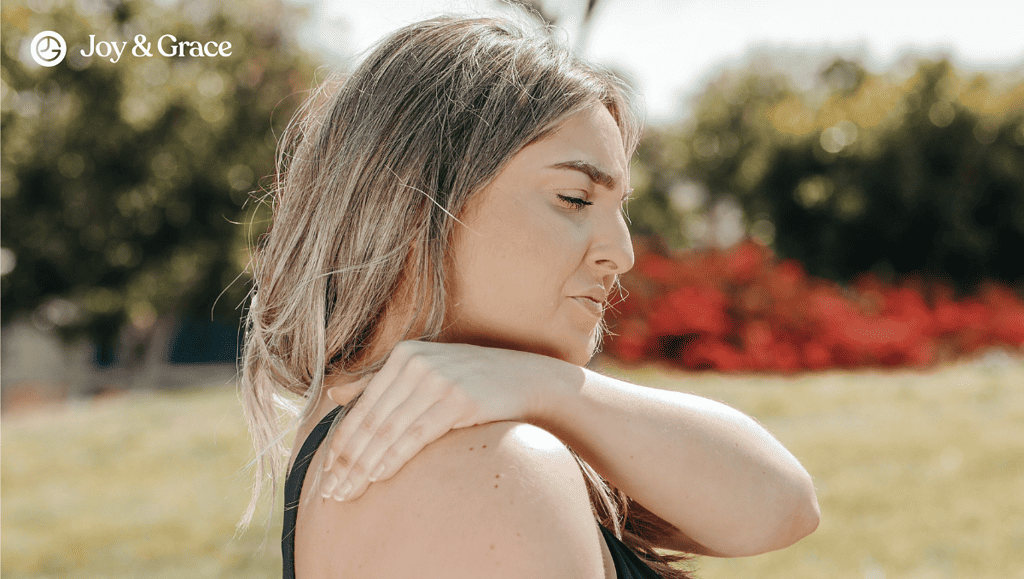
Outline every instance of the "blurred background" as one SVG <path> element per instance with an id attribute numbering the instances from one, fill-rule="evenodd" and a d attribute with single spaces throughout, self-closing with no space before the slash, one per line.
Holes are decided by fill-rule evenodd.
<path id="1" fill-rule="evenodd" d="M 806 1 L 539 0 L 520 3 L 579 53 L 612 69 L 644 95 L 645 135 L 631 166 L 635 196 L 627 208 L 638 261 L 622 283 L 629 296 L 610 315 L 612 334 L 593 366 L 645 385 L 689 391 L 729 403 L 761 420 L 802 461 L 817 482 L 824 520 L 817 533 L 782 552 L 744 559 L 699 561 L 702 577 L 1024 577 L 1024 244 L 1024 6 L 985 0 L 954 8 L 925 2 L 817 3 Z M 333 70 L 351 70 L 376 39 L 406 23 L 444 12 L 503 15 L 519 8 L 498 0 L 353 2 L 349 1 L 25 0 L 3 3 L 0 48 L 2 371 L 2 574 L 6 577 L 279 577 L 278 515 L 267 506 L 249 531 L 234 532 L 252 484 L 244 465 L 251 457 L 233 378 L 248 284 L 248 247 L 269 224 L 264 192 L 273 171 L 276 138 L 311 87 Z M 231 42 L 231 56 L 161 56 L 155 44 L 163 34 L 187 41 Z M 32 39 L 45 29 L 59 32 L 68 44 L 64 62 L 43 68 L 32 59 Z M 132 54 L 139 34 L 153 44 L 153 58 Z M 127 43 L 121 55 L 106 52 L 100 42 Z"/>

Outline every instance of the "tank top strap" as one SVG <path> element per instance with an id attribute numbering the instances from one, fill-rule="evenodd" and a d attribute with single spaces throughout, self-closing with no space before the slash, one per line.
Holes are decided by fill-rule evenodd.
<path id="1" fill-rule="evenodd" d="M 332 422 L 338 413 L 346 407 L 339 406 L 326 414 L 312 430 L 302 445 L 292 467 L 286 476 L 284 488 L 284 510 L 282 539 L 283 579 L 295 579 L 294 557 L 295 543 L 295 531 L 297 519 L 297 511 L 301 496 L 301 488 L 309 467 L 312 457 L 328 434 Z"/>

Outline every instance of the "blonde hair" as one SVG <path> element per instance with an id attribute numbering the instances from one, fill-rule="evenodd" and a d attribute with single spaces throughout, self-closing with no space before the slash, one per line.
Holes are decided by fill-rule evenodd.
<path id="1" fill-rule="evenodd" d="M 436 339 L 444 321 L 449 245 L 458 215 L 521 148 L 550 134 L 563 120 L 599 102 L 605 105 L 619 125 L 627 159 L 636 148 L 640 127 L 629 89 L 611 74 L 580 61 L 547 34 L 530 31 L 503 19 L 441 17 L 409 25 L 384 38 L 347 80 L 323 84 L 291 120 L 280 143 L 276 176 L 272 190 L 273 224 L 255 248 L 252 264 L 254 280 L 247 320 L 241 376 L 243 406 L 255 449 L 256 486 L 241 525 L 249 523 L 261 491 L 269 479 L 274 494 L 288 457 L 280 415 L 292 415 L 291 428 L 311 415 L 328 374 L 360 375 L 380 369 L 395 343 L 381 344 L 380 324 L 402 282 L 417 309 L 400 335 L 423 340 Z M 630 545 L 654 561 L 666 577 L 682 577 L 630 528 L 625 495 L 613 490 L 580 459 L 597 517 Z M 413 332 L 413 320 L 423 320 L 422 331 Z M 301 396 L 305 407 L 289 400 Z"/>

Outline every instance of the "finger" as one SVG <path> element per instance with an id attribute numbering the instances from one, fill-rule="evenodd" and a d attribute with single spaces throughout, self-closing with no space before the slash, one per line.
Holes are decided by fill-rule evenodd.
<path id="1" fill-rule="evenodd" d="M 415 353 L 408 346 L 404 346 L 400 343 L 392 351 L 387 360 L 380 370 L 368 375 L 369 381 L 360 399 L 349 411 L 347 415 L 361 420 L 372 406 L 388 389 L 390 385 L 400 373 L 404 371 L 410 356 Z M 341 434 L 350 436 L 358 426 L 358 420 L 354 420 L 342 429 Z"/>
<path id="2" fill-rule="evenodd" d="M 348 410 L 327 444 L 328 452 L 325 462 L 325 469 L 338 471 L 348 467 L 347 463 L 335 461 L 347 460 L 347 456 L 340 458 L 348 442 L 365 417 L 393 379 L 401 369 L 401 361 L 389 359 L 377 373 L 366 376 L 367 382 L 359 399 Z"/>
<path id="3" fill-rule="evenodd" d="M 336 404 L 340 406 L 346 406 L 359 392 L 365 388 L 369 380 L 373 374 L 364 376 L 353 382 L 339 386 L 335 386 L 327 390 L 328 397 Z"/>
<path id="4" fill-rule="evenodd" d="M 344 406 L 350 403 L 355 396 L 365 390 L 373 374 L 363 376 L 351 383 L 333 387 L 326 391 L 327 396 L 334 402 L 340 406 Z M 325 446 L 324 463 L 325 469 L 331 465 L 336 454 L 330 442 Z"/>
<path id="5" fill-rule="evenodd" d="M 454 429 L 461 415 L 461 409 L 448 398 L 437 402 L 419 416 L 383 454 L 371 471 L 370 483 L 386 480 L 395 475 L 411 458 L 415 456 L 428 445 Z"/>
<path id="6" fill-rule="evenodd" d="M 383 456 L 378 468 L 382 469 L 375 481 L 385 480 L 395 474 L 414 456 L 428 444 L 436 440 L 451 430 L 451 425 L 455 423 L 460 414 L 460 409 L 447 399 L 439 401 L 433 405 L 415 421 L 411 425 Z M 361 496 L 372 482 L 369 477 L 353 477 L 348 481 L 350 485 L 348 491 L 339 500 L 351 501 Z"/>
<path id="7" fill-rule="evenodd" d="M 363 478 L 369 478 L 385 453 L 395 442 L 407 432 L 411 425 L 439 401 L 443 399 L 449 390 L 439 379 L 425 379 L 403 402 L 394 408 L 390 414 L 381 424 L 359 456 L 353 460 L 353 465 L 359 465 L 359 468 L 353 468 L 351 473 L 364 473 Z M 444 425 L 446 430 L 451 428 L 451 423 Z M 351 480 L 356 474 L 350 474 Z"/>
<path id="8" fill-rule="evenodd" d="M 340 425 L 348 427 L 342 433 L 342 438 L 331 445 L 337 452 L 337 458 L 332 468 L 340 481 L 345 481 L 350 475 L 365 476 L 364 467 L 357 460 L 371 440 L 377 436 L 388 437 L 384 420 L 393 412 L 395 408 L 407 399 L 422 378 L 422 369 L 417 367 L 410 368 L 406 366 L 398 370 L 392 370 L 386 374 L 383 367 L 379 374 L 371 379 L 366 392 L 373 394 L 379 392 L 371 407 L 368 402 L 361 409 L 362 397 L 353 408 L 353 412 L 358 411 L 355 416 L 347 415 Z M 388 381 L 392 372 L 398 374 Z"/>
<path id="9" fill-rule="evenodd" d="M 411 360 L 402 373 L 390 387 L 398 394 L 382 396 L 356 429 L 342 453 L 344 463 L 348 465 L 347 469 L 340 469 L 338 478 L 341 482 L 334 496 L 341 501 L 350 490 L 367 479 L 371 468 L 379 458 L 408 427 L 418 417 L 444 395 L 447 389 L 441 379 L 431 376 L 428 365 L 420 361 Z"/>

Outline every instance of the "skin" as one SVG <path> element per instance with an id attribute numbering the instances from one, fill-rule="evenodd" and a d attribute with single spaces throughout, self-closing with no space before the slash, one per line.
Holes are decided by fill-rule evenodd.
<path id="1" fill-rule="evenodd" d="M 441 341 L 499 347 L 544 354 L 583 366 L 590 359 L 597 342 L 601 309 L 592 307 L 594 297 L 603 303 L 616 278 L 633 267 L 634 255 L 622 208 L 627 195 L 627 165 L 617 125 L 605 107 L 593 107 L 567 121 L 555 135 L 521 151 L 477 198 L 463 219 L 466 227 L 459 229 L 454 244 L 455 289 L 448 318 L 453 321 Z"/>
<path id="2" fill-rule="evenodd" d="M 409 573 L 457 577 L 481 576 L 591 577 L 610 572 L 607 548 L 599 539 L 581 476 L 565 446 L 569 445 L 609 481 L 663 521 L 668 530 L 648 538 L 661 547 L 719 556 L 742 556 L 783 548 L 814 530 L 820 517 L 812 483 L 798 461 L 751 418 L 723 405 L 693 395 L 641 388 L 582 369 L 593 353 L 603 301 L 616 277 L 632 267 L 633 255 L 621 205 L 626 194 L 627 164 L 616 123 L 604 107 L 596 105 L 569 119 L 550 136 L 521 150 L 466 210 L 453 246 L 454 280 L 443 343 L 400 342 L 378 373 L 350 383 L 332 382 L 311 420 L 298 431 L 297 446 L 323 414 L 363 392 L 333 436 L 316 455 L 326 468 L 316 501 L 301 505 L 297 534 L 297 565 L 315 576 L 345 576 L 341 571 L 397 576 Z M 444 537 L 441 545 L 462 544 L 457 569 L 440 560 L 424 565 L 439 545 L 423 543 L 425 537 Z M 399 569 L 405 559 L 382 557 L 379 537 L 389 537 L 387 549 L 409 553 L 417 568 Z M 517 484 L 485 486 L 504 477 Z M 425 484 L 438 486 L 429 497 L 423 496 Z M 490 547 L 476 552 L 471 546 L 482 540 Z M 401 321 L 402 307 L 391 313 Z"/>
<path id="3" fill-rule="evenodd" d="M 415 427 L 431 430 L 430 441 L 454 427 L 464 427 L 501 419 L 522 419 L 543 403 L 531 391 L 494 382 L 509 375 L 499 367 L 517 352 L 529 352 L 583 366 L 595 352 L 604 305 L 618 275 L 631 269 L 635 258 L 622 207 L 628 197 L 628 168 L 618 127 L 607 108 L 596 104 L 563 122 L 552 135 L 521 150 L 475 198 L 461 217 L 452 248 L 454 281 L 446 317 L 449 322 L 439 341 L 454 346 L 444 351 L 458 354 L 459 364 L 447 359 L 407 369 L 410 379 L 400 380 L 406 351 L 395 352 L 367 391 L 374 399 L 385 391 L 407 395 L 417 383 L 425 383 L 427 371 L 456 373 L 438 380 L 458 383 L 474 392 L 469 399 L 491 407 L 489 412 L 455 416 L 456 408 L 428 407 L 429 399 L 417 405 L 406 402 L 397 413 L 395 404 L 378 404 L 368 419 L 377 436 L 370 441 L 370 428 L 353 444 L 365 455 L 347 492 L 342 477 L 329 477 L 321 493 L 342 499 L 357 497 L 370 479 L 385 476 L 377 471 L 388 441 L 379 419 L 392 414 L 409 418 L 426 413 Z M 536 371 L 515 381 L 540 385 L 550 369 L 537 365 L 535 357 L 519 357 L 517 362 Z M 342 404 L 371 382 L 363 380 L 333 389 L 331 398 Z M 408 430 L 413 424 L 402 421 L 382 426 L 388 432 Z M 404 450 L 405 459 L 421 448 L 422 438 Z M 343 428 L 342 440 L 352 435 L 354 420 Z M 458 349 L 457 344 L 477 345 L 488 349 Z M 377 465 L 365 472 L 358 472 L 369 463 Z M 473 389 L 479 382 L 490 388 Z M 391 464 L 403 460 L 392 455 Z"/>

